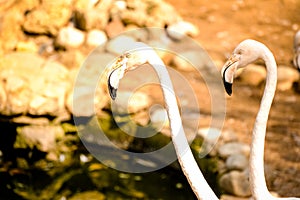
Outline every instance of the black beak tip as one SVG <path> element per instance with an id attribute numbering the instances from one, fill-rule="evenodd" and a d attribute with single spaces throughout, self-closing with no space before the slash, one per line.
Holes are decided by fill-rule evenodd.
<path id="1" fill-rule="evenodd" d="M 109 93 L 112 99 L 115 100 L 117 95 L 117 89 L 113 87 L 109 84 L 108 87 Z"/>
<path id="2" fill-rule="evenodd" d="M 224 81 L 224 86 L 226 91 L 229 96 L 231 96 L 232 92 L 232 83 L 227 83 L 229 82 Z"/>

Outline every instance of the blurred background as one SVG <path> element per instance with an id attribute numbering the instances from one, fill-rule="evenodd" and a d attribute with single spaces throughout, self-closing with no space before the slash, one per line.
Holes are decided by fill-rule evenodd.
<path id="1" fill-rule="evenodd" d="M 194 60 L 201 70 L 213 69 L 219 71 L 237 44 L 247 38 L 255 39 L 265 44 L 274 54 L 278 67 L 278 85 L 268 124 L 265 151 L 265 170 L 267 183 L 269 190 L 280 196 L 300 196 L 300 103 L 299 74 L 292 62 L 294 54 L 293 40 L 296 33 L 300 28 L 299 0 L 254 1 L 232 0 L 223 1 L 211 0 L 182 1 L 168 0 L 68 0 L 0 0 L 0 199 L 156 199 L 196 199 L 182 172 L 177 161 L 162 169 L 147 173 L 133 174 L 114 170 L 115 163 L 108 159 L 105 163 L 101 163 L 88 152 L 78 135 L 78 129 L 96 126 L 91 119 L 91 114 L 83 103 L 74 112 L 73 103 L 88 98 L 94 98 L 97 121 L 106 134 L 119 148 L 134 152 L 148 152 L 161 148 L 170 142 L 170 132 L 162 109 L 149 111 L 150 106 L 158 104 L 163 105 L 163 99 L 158 85 L 151 85 L 140 89 L 134 97 L 134 104 L 128 104 L 129 114 L 123 110 L 117 118 L 112 117 L 110 100 L 105 79 L 101 79 L 94 96 L 84 92 L 91 84 L 88 79 L 79 83 L 83 90 L 82 94 L 73 96 L 74 83 L 83 65 L 87 69 L 84 75 L 92 80 L 98 80 L 98 73 L 108 74 L 107 64 L 118 56 L 136 40 L 163 47 L 170 45 L 183 46 L 182 53 L 186 58 Z M 198 163 L 209 183 L 218 196 L 226 200 L 247 199 L 251 196 L 248 180 L 248 163 L 252 129 L 263 91 L 266 74 L 264 63 L 259 61 L 240 73 L 233 88 L 233 96 L 229 97 L 224 93 L 226 100 L 226 115 L 223 128 L 208 131 L 211 121 L 212 104 L 206 83 L 190 64 L 179 56 L 166 52 L 158 52 L 166 65 L 178 72 L 188 80 L 199 103 L 202 118 L 192 121 L 198 123 L 196 136 L 192 142 L 191 147 Z M 158 123 L 159 130 L 156 136 L 142 140 L 127 134 L 125 130 L 135 133 L 139 133 L 139 126 L 132 127 L 129 122 L 133 121 L 140 126 L 147 126 L 150 122 L 149 112 L 152 122 Z M 211 152 L 204 159 L 199 157 L 202 142 L 210 133 L 214 136 L 221 136 Z M 126 159 L 120 155 L 109 154 L 112 150 L 100 148 L 101 141 L 88 141 L 99 154 L 106 154 Z M 184 37 L 190 37 L 204 49 L 200 52 L 185 44 Z M 184 114 L 192 116 L 200 110 L 189 106 L 189 111 Z M 191 135 L 191 124 L 184 121 L 187 137 Z M 179 105 L 184 108 L 190 104 L 188 97 Z M 158 127 L 152 123 L 145 131 L 153 131 Z M 80 118 L 82 124 L 75 126 L 73 117 Z M 161 28 L 158 32 L 147 31 L 148 27 Z M 151 163 L 140 162 L 136 163 L 151 168 Z M 178 93 L 183 89 L 178 84 L 175 88 Z M 137 79 L 143 70 L 132 75 Z"/>

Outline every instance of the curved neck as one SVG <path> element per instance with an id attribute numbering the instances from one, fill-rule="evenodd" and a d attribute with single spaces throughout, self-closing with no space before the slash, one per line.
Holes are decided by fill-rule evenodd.
<path id="1" fill-rule="evenodd" d="M 179 162 L 184 173 L 191 187 L 198 199 L 205 200 L 218 200 L 217 196 L 214 193 L 206 181 L 197 164 L 190 148 L 184 132 L 180 115 L 173 87 L 167 70 L 164 64 L 160 58 L 153 52 L 147 52 L 149 57 L 148 61 L 150 65 L 154 68 L 159 78 L 164 97 L 166 109 L 167 111 L 170 124 L 172 141 L 174 145 Z"/>
<path id="2" fill-rule="evenodd" d="M 250 157 L 250 185 L 254 199 L 257 200 L 262 200 L 273 199 L 272 195 L 269 192 L 266 183 L 264 171 L 264 149 L 266 130 L 267 123 L 270 110 L 271 106 L 274 96 L 276 88 L 277 80 L 277 67 L 275 59 L 273 55 L 270 50 L 265 47 L 263 50 L 262 58 L 265 62 L 267 71 L 267 75 L 265 88 L 264 92 L 254 126 L 252 139 L 252 143 Z"/>

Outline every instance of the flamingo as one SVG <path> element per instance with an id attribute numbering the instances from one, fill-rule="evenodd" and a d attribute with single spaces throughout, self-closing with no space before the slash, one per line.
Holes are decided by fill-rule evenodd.
<path id="1" fill-rule="evenodd" d="M 297 66 L 297 68 L 300 73 L 300 31 L 297 31 L 294 38 L 294 54 L 293 63 L 296 68 Z"/>
<path id="2" fill-rule="evenodd" d="M 232 85 L 235 73 L 238 68 L 242 68 L 259 59 L 262 59 L 265 63 L 267 71 L 266 83 L 263 96 L 261 102 L 254 126 L 251 146 L 249 168 L 250 186 L 253 197 L 256 200 L 273 200 L 280 199 L 299 200 L 300 198 L 291 197 L 289 198 L 278 198 L 273 196 L 268 190 L 266 183 L 264 171 L 264 146 L 268 116 L 275 93 L 277 81 L 277 67 L 275 59 L 271 51 L 263 44 L 254 40 L 247 39 L 241 42 L 234 50 L 231 56 L 224 65 L 221 71 L 225 89 L 229 96 L 232 94 Z"/>
<path id="3" fill-rule="evenodd" d="M 205 179 L 194 158 L 184 133 L 181 119 L 173 87 L 168 72 L 164 63 L 153 49 L 149 46 L 137 41 L 135 50 L 126 52 L 122 55 L 119 58 L 112 66 L 112 70 L 109 74 L 108 81 L 108 88 L 110 95 L 113 100 L 116 98 L 118 88 L 120 80 L 127 71 L 132 70 L 146 63 L 150 64 L 154 69 L 158 75 L 163 93 L 166 108 L 170 124 L 171 135 L 180 166 L 197 198 L 201 200 L 217 200 L 218 198 L 213 191 Z"/>

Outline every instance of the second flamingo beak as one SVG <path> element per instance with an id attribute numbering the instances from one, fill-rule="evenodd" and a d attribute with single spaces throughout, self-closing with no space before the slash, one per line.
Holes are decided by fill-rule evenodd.
<path id="1" fill-rule="evenodd" d="M 228 95 L 231 95 L 232 93 L 232 86 L 235 73 L 237 69 L 238 63 L 238 59 L 235 57 L 233 56 L 228 59 L 228 60 L 224 65 L 222 68 L 221 73 L 222 76 L 225 89 Z"/>
<path id="2" fill-rule="evenodd" d="M 109 94 L 114 101 L 117 95 L 117 91 L 119 84 L 121 78 L 122 80 L 122 78 L 127 70 L 127 65 L 128 57 L 125 55 L 123 55 L 119 57 L 119 58 L 112 66 L 112 70 L 109 74 L 108 81 L 108 86 Z"/>

